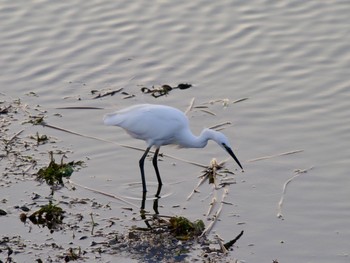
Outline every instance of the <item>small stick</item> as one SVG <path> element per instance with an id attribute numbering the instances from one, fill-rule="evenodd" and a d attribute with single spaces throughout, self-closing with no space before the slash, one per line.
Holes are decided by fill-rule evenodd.
<path id="1" fill-rule="evenodd" d="M 211 203 L 209 204 L 209 208 L 207 212 L 206 216 L 209 216 L 211 213 L 214 207 L 217 202 L 215 195 L 212 199 Z"/>
<path id="2" fill-rule="evenodd" d="M 247 96 L 246 98 L 242 98 L 234 101 L 232 102 L 233 104 L 236 103 L 241 102 L 249 99 L 248 98 Z"/>
<path id="3" fill-rule="evenodd" d="M 216 116 L 216 114 L 208 110 L 201 109 L 201 111 L 211 115 Z"/>
<path id="4" fill-rule="evenodd" d="M 206 176 L 202 178 L 200 182 L 199 180 L 199 182 L 196 187 L 195 187 L 187 198 L 187 201 L 192 197 L 194 193 L 198 191 L 197 189 L 208 179 L 208 176 Z"/>
<path id="5" fill-rule="evenodd" d="M 93 236 L 94 229 L 95 227 L 95 223 L 93 218 L 93 214 L 91 211 L 90 216 L 92 221 L 92 225 L 91 234 Z"/>
<path id="6" fill-rule="evenodd" d="M 21 134 L 24 130 L 21 130 L 18 132 L 10 138 L 7 142 L 7 144 L 10 144 L 17 136 Z"/>
<path id="7" fill-rule="evenodd" d="M 112 96 L 116 93 L 121 92 L 119 91 L 123 90 L 123 88 L 119 88 L 119 89 L 112 91 L 107 92 L 101 95 L 101 94 L 98 95 L 92 98 L 93 99 L 95 99 L 105 97 L 110 95 L 111 96 Z"/>
<path id="8" fill-rule="evenodd" d="M 199 109 L 207 109 L 208 107 L 209 106 L 201 105 L 197 105 L 199 106 L 195 106 L 192 108 Z"/>
<path id="9" fill-rule="evenodd" d="M 192 98 L 190 102 L 190 104 L 188 108 L 186 109 L 184 113 L 185 113 L 186 116 L 193 108 L 194 103 L 195 99 L 196 98 Z"/>

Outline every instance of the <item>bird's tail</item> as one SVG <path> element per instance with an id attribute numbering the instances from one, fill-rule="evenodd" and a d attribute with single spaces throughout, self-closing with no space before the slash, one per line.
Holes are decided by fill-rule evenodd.
<path id="1" fill-rule="evenodd" d="M 105 125 L 118 125 L 118 124 L 120 121 L 119 114 L 113 113 L 109 113 L 105 115 L 103 119 Z"/>

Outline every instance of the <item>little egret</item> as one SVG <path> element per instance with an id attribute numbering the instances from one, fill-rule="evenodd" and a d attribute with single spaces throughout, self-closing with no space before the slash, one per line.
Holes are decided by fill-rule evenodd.
<path id="1" fill-rule="evenodd" d="M 193 135 L 189 127 L 189 123 L 188 119 L 184 113 L 177 109 L 169 106 L 148 104 L 142 104 L 129 107 L 113 113 L 106 114 L 104 117 L 104 124 L 122 127 L 131 137 L 146 141 L 147 147 L 143 155 L 139 161 L 143 190 L 143 192 L 147 192 L 144 171 L 144 161 L 152 146 L 156 147 L 153 159 L 153 164 L 159 185 L 163 184 L 159 172 L 157 161 L 160 146 L 174 144 L 186 148 L 204 148 L 207 144 L 208 140 L 212 140 L 229 153 L 231 157 L 235 160 L 241 169 L 243 169 L 239 161 L 233 152 L 226 136 L 220 132 L 208 128 L 204 129 L 199 136 Z"/>

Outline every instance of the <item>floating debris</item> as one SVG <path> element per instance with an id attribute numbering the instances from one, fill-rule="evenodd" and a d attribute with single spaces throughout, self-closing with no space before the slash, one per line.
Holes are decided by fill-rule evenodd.
<path id="1" fill-rule="evenodd" d="M 0 108 L 0 114 L 8 114 L 9 112 L 10 107 L 11 109 L 11 105 L 7 106 L 6 106 L 2 108 Z"/>
<path id="2" fill-rule="evenodd" d="M 37 144 L 38 147 L 39 145 L 47 143 L 49 140 L 48 136 L 44 134 L 45 135 L 39 135 L 39 134 L 37 131 L 35 138 L 34 136 L 30 136 L 31 139 L 36 140 Z"/>
<path id="3" fill-rule="evenodd" d="M 41 125 L 45 124 L 44 120 L 44 116 L 29 116 L 29 120 L 25 121 L 23 124 L 29 123 L 35 125 Z"/>
<path id="4" fill-rule="evenodd" d="M 192 85 L 187 83 L 180 83 L 182 84 L 178 84 L 178 86 L 174 87 L 169 86 L 171 85 L 165 84 L 159 87 L 152 86 L 152 88 L 142 87 L 141 90 L 144 94 L 150 94 L 154 97 L 157 98 L 166 95 L 168 95 L 171 90 L 175 89 L 179 89 L 183 90 L 192 87 Z"/>
<path id="5" fill-rule="evenodd" d="M 60 229 L 59 227 L 62 223 L 64 216 L 63 214 L 65 213 L 63 209 L 56 205 L 53 205 L 51 201 L 50 200 L 49 204 L 42 207 L 38 210 L 28 216 L 24 213 L 20 214 L 20 220 L 25 223 L 28 218 L 32 223 L 36 225 L 40 225 L 49 229 L 53 231 L 54 230 Z"/>
<path id="6" fill-rule="evenodd" d="M 64 259 L 64 262 L 77 261 L 75 260 L 82 259 L 82 256 L 83 252 L 79 246 L 78 248 L 74 249 L 73 248 L 69 248 L 67 252 L 63 256 L 59 256 L 59 258 Z"/>
<path id="7" fill-rule="evenodd" d="M 111 251 L 112 254 L 125 254 L 131 256 L 139 262 L 192 262 L 194 247 L 196 247 L 196 251 L 201 253 L 201 259 L 206 259 L 202 262 L 236 262 L 234 261 L 227 261 L 228 249 L 232 247 L 235 242 L 242 236 L 243 231 L 234 239 L 226 243 L 216 240 L 210 240 L 205 236 L 200 236 L 204 228 L 204 224 L 202 220 L 197 220 L 193 222 L 184 217 L 150 216 L 151 228 L 132 227 L 125 234 L 117 233 L 111 233 L 107 234 L 107 241 L 97 242 L 93 242 L 91 246 L 96 250 Z"/>
<path id="8" fill-rule="evenodd" d="M 122 88 L 120 88 L 116 90 L 108 91 L 102 94 L 100 93 L 96 96 L 91 99 L 95 99 L 102 98 L 108 96 L 112 96 L 116 94 L 117 93 L 118 93 L 124 89 Z M 92 89 L 91 94 L 95 95 L 94 94 L 98 92 L 97 90 L 93 90 Z"/>
<path id="9" fill-rule="evenodd" d="M 0 210 L 0 216 L 8 215 L 7 214 L 7 212 L 5 210 L 1 209 Z"/>

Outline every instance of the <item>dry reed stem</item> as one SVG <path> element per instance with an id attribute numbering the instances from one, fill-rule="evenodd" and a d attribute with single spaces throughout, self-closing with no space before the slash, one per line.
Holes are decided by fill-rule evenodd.
<path id="1" fill-rule="evenodd" d="M 69 178 L 68 182 L 74 185 L 90 191 L 115 199 L 124 203 L 132 206 L 138 208 L 138 206 L 118 196 L 111 194 L 98 190 L 76 183 L 70 179 Z"/>
<path id="2" fill-rule="evenodd" d="M 17 137 L 25 130 L 21 130 L 18 132 L 10 138 L 7 142 L 7 144 L 9 144 Z"/>
<path id="3" fill-rule="evenodd" d="M 293 150 L 295 151 L 291 151 L 278 154 L 274 155 L 266 156 L 253 159 L 246 161 L 249 162 L 253 162 L 263 160 L 269 159 L 282 156 L 298 153 L 305 151 L 303 150 Z"/>
<path id="4" fill-rule="evenodd" d="M 233 104 L 247 100 L 248 100 L 248 97 L 243 98 L 239 99 L 238 99 L 232 102 L 232 104 Z"/>
<path id="5" fill-rule="evenodd" d="M 185 110 L 184 114 L 187 115 L 193 108 L 195 100 L 195 98 L 192 98 L 190 102 L 190 104 L 186 110 Z"/>
<path id="6" fill-rule="evenodd" d="M 218 130 L 219 128 L 222 129 L 222 126 L 229 125 L 233 124 L 229 121 L 224 122 L 219 124 L 217 124 L 213 126 L 209 127 L 209 129 L 213 129 Z"/>
<path id="7" fill-rule="evenodd" d="M 282 209 L 283 204 L 284 200 L 284 197 L 286 193 L 287 187 L 288 184 L 296 178 L 300 176 L 301 174 L 305 173 L 310 170 L 314 168 L 312 166 L 311 168 L 303 170 L 296 170 L 295 172 L 296 174 L 289 179 L 284 183 L 283 188 L 282 194 L 279 202 L 278 203 L 278 208 L 277 217 L 279 218 L 283 218 Z"/>
<path id="8" fill-rule="evenodd" d="M 187 201 L 192 197 L 195 192 L 198 192 L 198 188 L 208 179 L 208 176 L 206 176 L 202 178 L 197 185 L 192 191 L 189 195 L 186 200 Z"/>
<path id="9" fill-rule="evenodd" d="M 201 237 L 209 234 L 211 230 L 217 221 L 220 215 L 223 208 L 224 203 L 224 199 L 225 199 L 228 193 L 228 188 L 226 187 L 225 186 L 224 191 L 221 200 L 219 209 L 216 212 L 212 217 L 213 220 L 212 221 L 204 231 L 202 232 Z"/>
<path id="10" fill-rule="evenodd" d="M 216 116 L 216 114 L 208 110 L 201 109 L 200 111 L 204 112 L 205 113 L 209 114 L 213 116 Z"/>

